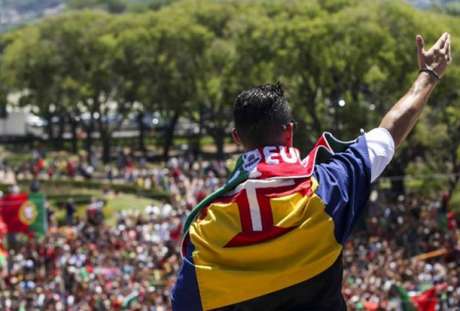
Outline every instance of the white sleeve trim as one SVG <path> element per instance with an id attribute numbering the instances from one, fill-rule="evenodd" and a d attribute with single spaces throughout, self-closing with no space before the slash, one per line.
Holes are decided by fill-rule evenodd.
<path id="1" fill-rule="evenodd" d="M 394 141 L 390 133 L 387 129 L 383 128 L 376 128 L 364 134 L 365 135 L 371 167 L 371 182 L 374 182 L 382 173 L 393 157 L 395 152 L 395 146 Z"/>

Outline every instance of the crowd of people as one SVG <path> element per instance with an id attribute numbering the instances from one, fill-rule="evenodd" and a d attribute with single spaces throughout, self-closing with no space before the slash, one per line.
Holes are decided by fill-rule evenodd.
<path id="1" fill-rule="evenodd" d="M 177 246 L 180 227 L 180 215 L 167 208 L 152 208 L 146 216 L 120 215 L 116 226 L 110 227 L 103 224 L 94 225 L 84 221 L 77 223 L 73 226 L 64 228 L 51 227 L 48 234 L 43 240 L 25 239 L 13 242 L 9 250 L 7 263 L 0 281 L 0 309 L 5 310 L 141 310 L 168 310 L 168 294 L 179 264 Z"/>
<path id="2" fill-rule="evenodd" d="M 162 168 L 148 163 L 144 157 L 136 157 L 130 148 L 120 148 L 116 154 L 115 161 L 106 165 L 93 156 L 88 157 L 85 153 L 71 156 L 65 153 L 48 154 L 40 149 L 35 149 L 27 160 L 17 164 L 12 164 L 8 161 L 0 158 L 0 181 L 9 184 L 13 184 L 21 180 L 86 180 L 135 185 L 147 190 L 156 189 L 164 190 L 169 192 L 171 187 L 181 186 L 177 184 L 184 181 L 177 178 L 179 160 L 172 158 L 168 164 L 168 168 Z M 190 179 L 200 183 L 193 177 L 197 177 L 197 173 L 216 176 L 225 175 L 227 168 L 224 161 L 212 161 L 201 170 L 203 162 L 191 162 L 192 155 L 187 153 L 183 162 L 182 169 L 189 171 L 195 175 Z M 175 182 L 170 183 L 168 179 L 170 171 Z"/>
<path id="3" fill-rule="evenodd" d="M 457 226 L 453 214 L 448 211 L 445 200 L 428 200 L 413 196 L 391 200 L 379 198 L 370 203 L 368 214 L 364 222 L 346 245 L 344 253 L 344 293 L 351 310 L 361 309 L 378 310 L 406 310 L 401 308 L 401 297 L 398 291 L 394 291 L 394 286 L 399 286 L 413 294 L 419 294 L 424 291 L 435 288 L 435 296 L 428 298 L 437 300 L 438 310 L 460 310 L 460 249 L 458 245 Z"/>
<path id="4" fill-rule="evenodd" d="M 56 219 L 50 218 L 48 234 L 42 239 L 30 239 L 24 236 L 12 235 L 8 237 L 8 252 L 6 264 L 2 269 L 0 280 L 0 310 L 148 310 L 154 311 L 169 310 L 169 294 L 180 264 L 179 248 L 183 220 L 188 210 L 207 195 L 218 187 L 226 173 L 226 166 L 221 162 L 194 162 L 172 159 L 166 168 L 145 169 L 140 167 L 132 168 L 132 173 L 138 179 L 148 180 L 157 187 L 169 191 L 171 195 L 170 201 L 145 207 L 143 213 L 125 211 L 118 213 L 115 227 L 101 221 L 95 222 L 90 213 L 86 219 L 74 218 L 75 210 L 74 204 L 66 204 L 66 227 L 58 227 Z"/>
<path id="5" fill-rule="evenodd" d="M 6 263 L 1 272 L 0 283 L 0 310 L 139 310 L 158 311 L 170 309 L 169 297 L 180 263 L 180 237 L 184 218 L 188 211 L 208 194 L 221 185 L 228 172 L 225 163 L 216 161 L 204 162 L 172 159 L 165 168 L 148 168 L 142 163 L 126 162 L 115 169 L 128 175 L 127 180 L 168 190 L 171 194 L 170 202 L 156 203 L 146 207 L 143 213 L 124 211 L 117 215 L 116 226 L 111 226 L 103 222 L 93 222 L 89 219 L 69 219 L 65 227 L 58 227 L 56 220 L 50 219 L 49 233 L 42 239 L 31 239 L 19 236 L 8 236 L 9 248 Z M 447 202 L 441 197 L 438 201 L 409 196 L 390 200 L 385 193 L 380 192 L 377 200 L 374 193 L 368 213 L 346 245 L 343 256 L 344 264 L 344 293 L 350 310 L 402 310 L 402 299 L 395 286 L 403 288 L 410 294 L 416 294 L 435 287 L 438 310 L 457 310 L 460 305 L 460 259 L 454 219 L 448 217 Z M 117 175 L 105 170 L 107 180 Z"/>

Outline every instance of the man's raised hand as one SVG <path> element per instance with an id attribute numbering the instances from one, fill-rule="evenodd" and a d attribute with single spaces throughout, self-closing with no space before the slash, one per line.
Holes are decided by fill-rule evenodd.
<path id="1" fill-rule="evenodd" d="M 442 35 L 432 47 L 427 51 L 424 48 L 424 40 L 421 35 L 417 35 L 416 40 L 418 59 L 419 70 L 431 70 L 435 72 L 439 77 L 442 77 L 448 65 L 452 61 L 451 52 L 451 41 L 450 34 L 446 32 Z"/>
<path id="2" fill-rule="evenodd" d="M 444 33 L 432 47 L 427 52 L 424 48 L 424 41 L 422 36 L 418 35 L 416 39 L 419 68 L 423 73 L 419 74 L 409 91 L 396 103 L 384 117 L 379 126 L 388 130 L 393 137 L 396 147 L 402 143 L 415 125 L 417 120 L 431 93 L 437 84 L 436 81 L 444 74 L 447 67 L 451 60 L 451 41 L 449 33 Z"/>

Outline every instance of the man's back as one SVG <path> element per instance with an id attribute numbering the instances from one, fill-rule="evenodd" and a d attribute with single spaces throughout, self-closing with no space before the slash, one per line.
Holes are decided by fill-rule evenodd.
<path id="1" fill-rule="evenodd" d="M 342 246 L 366 203 L 370 184 L 370 165 L 366 140 L 363 134 L 357 141 L 341 145 L 341 151 L 334 154 L 330 144 L 334 143 L 330 136 L 323 136 L 319 144 L 304 162 L 299 156 L 299 152 L 295 148 L 283 146 L 268 146 L 252 150 L 245 153 L 240 164 L 229 179 L 247 176 L 205 205 L 190 226 L 184 246 L 184 263 L 182 275 L 191 275 L 187 282 L 178 281 L 173 299 L 174 306 L 179 310 L 198 305 L 197 309 L 242 308 L 267 305 L 276 310 L 279 305 L 291 304 L 293 309 L 303 305 L 328 310 L 340 310 L 343 303 L 340 291 L 342 270 L 340 260 Z M 330 157 L 319 164 L 316 157 L 322 152 Z M 175 302 L 187 301 L 183 307 Z"/>

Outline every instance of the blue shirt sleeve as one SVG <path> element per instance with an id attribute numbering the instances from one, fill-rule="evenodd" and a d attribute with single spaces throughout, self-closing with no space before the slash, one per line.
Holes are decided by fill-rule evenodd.
<path id="1" fill-rule="evenodd" d="M 335 235 L 338 242 L 343 244 L 350 235 L 354 225 L 362 213 L 368 201 L 370 192 L 371 180 L 370 161 L 365 137 L 362 134 L 358 139 L 343 152 L 335 153 L 327 163 L 316 164 L 314 170 L 314 177 L 318 180 L 319 184 L 316 193 L 324 202 L 326 211 L 332 218 L 335 224 Z"/>

